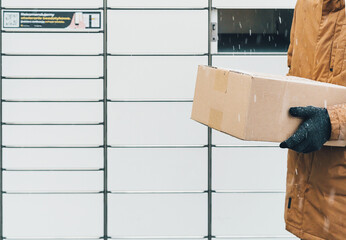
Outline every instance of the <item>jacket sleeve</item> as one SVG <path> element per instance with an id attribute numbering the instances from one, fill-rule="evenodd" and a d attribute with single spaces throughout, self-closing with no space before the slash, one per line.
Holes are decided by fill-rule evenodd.
<path id="1" fill-rule="evenodd" d="M 345 140 L 346 138 L 346 103 L 337 105 L 329 106 L 327 108 L 331 123 L 331 135 L 330 140 Z"/>
<path id="2" fill-rule="evenodd" d="M 297 1 L 294 12 L 291 28 L 290 37 L 290 42 L 289 47 L 287 53 L 287 65 L 289 69 L 290 70 L 291 66 L 292 57 L 293 51 L 294 41 L 296 26 L 296 13 L 297 9 L 298 1 Z M 290 71 L 289 72 L 288 75 L 290 75 Z"/>

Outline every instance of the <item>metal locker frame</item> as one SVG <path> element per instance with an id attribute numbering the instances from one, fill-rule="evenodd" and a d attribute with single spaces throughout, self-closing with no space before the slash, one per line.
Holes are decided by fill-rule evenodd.
<path id="1" fill-rule="evenodd" d="M 212 233 L 212 200 L 213 194 L 224 193 L 284 193 L 284 191 L 239 190 L 235 191 L 224 190 L 220 191 L 214 190 L 212 186 L 212 152 L 213 148 L 238 148 L 257 147 L 272 148 L 278 146 L 273 146 L 247 145 L 243 146 L 235 145 L 216 145 L 212 144 L 212 128 L 207 128 L 208 134 L 207 145 L 147 145 L 143 146 L 115 145 L 109 145 L 107 137 L 108 124 L 107 119 L 107 102 L 192 102 L 192 100 L 184 100 L 180 99 L 172 100 L 109 100 L 107 94 L 107 82 L 108 78 L 107 73 L 108 56 L 208 56 L 208 65 L 212 66 L 212 60 L 213 56 L 221 54 L 213 53 L 214 46 L 211 39 L 212 35 L 212 21 L 215 16 L 215 9 L 212 4 L 212 0 L 208 0 L 208 8 L 110 8 L 107 4 L 107 0 L 103 0 L 103 8 L 97 8 L 77 9 L 80 10 L 103 10 L 103 30 L 97 31 L 76 31 L 72 32 L 56 31 L 21 31 L 18 33 L 96 33 L 103 34 L 103 53 L 97 54 L 3 54 L 2 49 L 2 33 L 16 33 L 19 31 L 5 31 L 2 27 L 2 15 L 0 18 L 1 34 L 0 41 L 0 52 L 1 56 L 0 61 L 0 103 L 1 107 L 0 118 L 1 123 L 0 134 L 0 205 L 0 239 L 11 239 L 5 237 L 3 233 L 3 194 L 103 194 L 103 235 L 99 239 L 182 239 L 206 239 L 211 240 L 214 238 L 226 239 L 243 238 L 262 238 L 266 239 L 293 238 L 289 236 L 215 236 Z M 150 10 L 203 10 L 208 11 L 208 52 L 199 54 L 108 54 L 107 36 L 108 38 L 107 17 L 108 11 L 115 11 L 117 10 L 127 10 L 131 11 Z M 208 148 L 208 180 L 207 189 L 203 191 L 110 191 L 108 188 L 108 148 Z M 108 235 L 108 194 L 207 194 L 207 207 L 208 217 L 207 222 L 208 232 L 207 236 L 152 236 L 132 237 L 128 236 L 112 237 Z M 82 78 L 76 77 L 72 78 L 52 77 L 45 78 L 27 77 L 17 78 L 19 77 L 3 76 L 2 69 L 2 56 L 103 56 L 103 76 L 96 78 Z M 21 169 L 3 169 L 3 148 L 103 148 L 103 168 L 97 169 L 61 169 L 57 170 L 49 169 L 25 170 Z M 62 100 L 58 101 L 48 100 L 28 100 L 24 101 L 7 99 L 2 98 L 2 79 L 84 79 L 103 80 L 103 99 L 81 101 L 77 100 Z M 2 102 L 103 102 L 103 122 L 85 123 L 11 123 L 2 121 Z M 92 146 L 7 146 L 3 145 L 2 125 L 103 125 L 103 144 Z M 3 191 L 3 171 L 103 171 L 103 191 L 71 192 L 7 192 Z M 13 10 L 57 10 L 53 8 L 3 8 L 0 0 L 0 6 L 1 14 L 4 9 Z M 91 237 L 48 237 L 48 239 L 96 239 Z M 60 10 L 76 10 L 76 8 L 56 8 Z M 15 238 L 18 239 L 34 239 L 32 238 Z M 231 53 L 221 55 L 235 55 Z"/>

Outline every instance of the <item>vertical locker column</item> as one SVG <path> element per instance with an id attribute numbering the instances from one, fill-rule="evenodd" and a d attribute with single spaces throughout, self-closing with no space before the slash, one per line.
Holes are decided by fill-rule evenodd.
<path id="1" fill-rule="evenodd" d="M 286 163 L 287 151 L 278 148 L 278 144 L 266 142 L 256 142 L 242 141 L 217 131 L 213 131 L 213 164 L 213 214 L 213 234 L 219 239 L 296 239 L 285 230 L 283 213 L 284 213 Z M 280 1 L 265 0 L 261 1 L 245 0 L 239 1 L 213 0 L 213 21 L 217 23 L 218 40 L 212 43 L 214 47 L 212 55 L 213 66 L 243 71 L 264 72 L 264 73 L 285 75 L 288 71 L 286 53 L 289 43 L 289 36 L 295 1 L 288 0 Z"/>
<path id="2" fill-rule="evenodd" d="M 215 237 L 213 234 L 213 193 L 214 193 L 212 181 L 213 172 L 212 167 L 212 152 L 213 148 L 212 135 L 212 130 L 209 126 L 207 129 L 208 139 L 207 145 L 208 151 L 208 171 L 207 175 L 208 183 L 207 189 L 208 199 L 208 205 L 207 203 L 208 209 L 208 221 L 207 219 L 208 227 L 208 232 L 207 236 L 208 240 L 210 240 Z M 213 36 L 212 17 L 212 6 L 213 0 L 208 0 L 208 66 L 213 66 L 212 51 L 212 40 Z"/>
<path id="3" fill-rule="evenodd" d="M 198 64 L 208 64 L 208 38 L 207 1 L 194 0 L 184 1 L 157 0 L 151 1 L 120 1 L 110 0 L 108 15 L 108 108 L 109 176 L 109 234 L 112 239 L 133 238 L 152 238 L 201 239 L 207 235 L 207 128 L 194 123 L 190 118 L 196 73 Z"/>
<path id="4" fill-rule="evenodd" d="M 3 166 L 3 158 L 2 139 L 2 124 L 0 127 L 0 239 L 3 239 L 4 235 L 3 234 L 3 170 L 2 172 Z M 1 107 L 0 114 L 0 122 L 2 123 L 2 75 L 2 31 L 0 31 L 0 90 L 0 109 Z M 2 29 L 2 15 L 0 18 L 0 29 Z M 2 3 L 0 0 L 0 11 L 2 8 Z"/>
<path id="5" fill-rule="evenodd" d="M 8 22 L 1 25 L 2 89 L 2 166 L 3 228 L 2 236 L 8 239 L 56 238 L 73 239 L 99 239 L 103 234 L 103 175 L 104 143 L 103 134 L 104 118 L 103 108 L 104 104 L 103 89 L 103 52 L 102 1 L 68 1 L 66 7 L 62 2 L 24 1 L 17 1 L 4 1 L 1 9 L 4 20 Z M 73 17 L 68 28 L 58 28 L 46 25 L 54 19 L 38 22 L 23 29 L 20 23 L 29 24 L 21 18 L 15 19 L 19 16 L 27 16 L 26 21 L 30 21 L 39 16 L 60 16 L 66 20 L 71 12 Z M 98 20 L 100 27 L 92 28 L 90 24 L 98 25 L 83 15 L 88 13 Z M 64 20 L 56 19 L 60 24 Z"/>
<path id="6" fill-rule="evenodd" d="M 103 45 L 103 87 L 103 144 L 103 171 L 104 169 L 103 176 L 103 237 L 101 237 L 105 240 L 109 238 L 108 229 L 108 170 L 108 113 L 108 105 L 107 100 L 108 102 L 107 91 L 108 73 L 107 69 L 108 65 L 108 47 L 107 43 L 108 37 L 108 26 L 107 22 L 108 14 L 108 0 L 103 0 Z"/>

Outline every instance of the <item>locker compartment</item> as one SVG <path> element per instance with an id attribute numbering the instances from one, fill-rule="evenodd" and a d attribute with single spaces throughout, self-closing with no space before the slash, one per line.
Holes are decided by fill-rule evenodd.
<path id="1" fill-rule="evenodd" d="M 109 233 L 112 237 L 131 236 L 204 236 L 207 234 L 207 194 L 175 194 L 153 195 L 144 194 L 136 195 L 121 195 L 109 194 Z"/>
<path id="2" fill-rule="evenodd" d="M 77 77 L 90 77 L 99 77 L 103 75 L 103 57 L 87 57 L 86 56 L 80 57 L 72 56 L 74 57 L 43 57 L 41 56 L 33 57 L 3 56 L 3 75 L 7 77 Z"/>
<path id="3" fill-rule="evenodd" d="M 45 195 L 41 194 L 27 195 L 16 195 L 4 194 L 4 235 L 8 238 L 18 238 L 22 237 L 43 238 L 48 236 L 53 237 L 98 237 L 102 235 L 103 225 L 103 211 L 102 202 L 103 198 L 101 194 L 70 194 L 66 195 L 60 194 Z"/>
<path id="4" fill-rule="evenodd" d="M 213 234 L 224 236 L 268 236 L 269 239 L 272 236 L 292 236 L 285 230 L 284 217 L 285 194 L 281 193 L 270 194 L 216 194 L 213 198 Z"/>
<path id="5" fill-rule="evenodd" d="M 218 44 L 218 52 L 236 52 L 247 53 L 270 52 L 287 52 L 290 41 L 290 32 L 293 16 L 293 9 L 219 9 L 217 12 L 218 18 L 217 26 Z"/>
<path id="6" fill-rule="evenodd" d="M 123 191 L 130 190 L 135 191 L 139 190 L 154 191 L 167 190 L 174 191 L 195 191 L 199 190 L 204 191 L 207 187 L 207 149 L 108 149 L 108 167 L 109 189 L 113 191 Z"/>
<path id="7" fill-rule="evenodd" d="M 197 57 L 179 57 L 177 56 L 161 57 L 156 56 L 152 57 L 128 57 L 122 56 L 120 57 L 109 57 L 108 68 L 108 97 L 112 99 L 193 99 L 195 84 L 197 73 L 197 67 L 199 64 L 208 65 L 208 58 L 203 56 Z"/>
<path id="8" fill-rule="evenodd" d="M 103 84 L 102 80 L 63 80 L 65 79 L 58 80 L 48 79 L 30 80 L 12 79 L 10 80 L 3 80 L 3 99 L 20 99 L 29 100 L 34 99 L 57 100 L 79 100 L 84 99 L 88 100 L 93 99 L 103 99 Z"/>
<path id="9" fill-rule="evenodd" d="M 206 53 L 208 50 L 208 15 L 206 10 L 188 11 L 178 11 L 174 10 L 162 11 L 143 10 L 137 11 L 128 11 L 114 10 L 108 12 L 108 28 L 109 32 L 108 39 L 108 48 L 110 53 L 174 53 Z"/>
<path id="10" fill-rule="evenodd" d="M 145 0 L 147 1 L 139 0 L 108 0 L 108 5 L 109 7 L 130 8 L 180 8 L 188 8 L 193 7 L 195 8 L 208 7 L 208 1 L 206 0 Z"/>
<path id="11" fill-rule="evenodd" d="M 103 173 L 100 171 L 89 172 L 63 171 L 56 172 L 51 171 L 47 172 L 41 171 L 37 172 L 31 171 L 5 171 L 3 176 L 4 182 L 4 191 L 38 191 L 43 192 L 66 191 L 101 191 L 103 188 Z"/>
<path id="12" fill-rule="evenodd" d="M 217 190 L 276 190 L 283 191 L 285 190 L 287 151 L 279 148 L 254 148 L 213 148 L 213 188 Z"/>
<path id="13" fill-rule="evenodd" d="M 284 75 L 288 74 L 287 59 L 286 54 L 281 56 L 213 56 L 213 66 L 218 67 L 243 71 L 263 73 L 271 74 Z"/>
<path id="14" fill-rule="evenodd" d="M 29 0 L 31 1 L 25 0 L 2 0 L 2 7 L 11 8 L 11 7 L 22 8 L 30 8 L 28 7 L 37 8 L 95 8 L 102 7 L 104 1 L 100 0 L 53 0 L 49 1 L 45 0 Z"/>
<path id="15" fill-rule="evenodd" d="M 60 148 L 56 149 L 52 148 L 47 149 L 29 148 L 20 148 L 16 149 L 12 148 L 3 148 L 3 167 L 7 169 L 87 169 L 97 169 L 103 167 L 103 149 L 101 148 L 79 149 L 81 148 Z"/>
<path id="16" fill-rule="evenodd" d="M 191 236 L 193 237 L 188 236 L 184 236 L 185 238 L 180 237 L 182 236 L 178 236 L 176 237 L 169 237 L 170 240 L 191 240 L 191 238 L 195 239 L 196 240 L 203 240 L 205 239 L 204 236 L 196 236 L 198 237 Z M 161 236 L 157 237 L 156 236 L 151 238 L 147 238 L 145 235 L 145 239 L 156 240 L 164 240 L 168 238 L 165 236 L 159 237 Z M 125 240 L 128 238 L 122 237 L 117 238 L 119 237 L 117 237 L 116 239 L 119 240 Z M 111 239 L 115 239 L 115 238 L 109 238 Z M 17 240 L 16 238 L 15 240 Z M 286 238 L 285 240 L 287 240 Z"/>
<path id="17" fill-rule="evenodd" d="M 9 33 L 2 33 L 3 49 L 3 53 L 12 54 L 33 54 L 31 53 L 40 54 L 99 54 L 103 52 L 102 46 L 103 38 L 102 34 L 90 34 L 86 37 L 84 33 L 63 34 L 59 33 L 15 33 L 17 34 Z"/>
<path id="18" fill-rule="evenodd" d="M 225 0 L 213 0 L 213 7 L 218 8 L 242 8 L 249 9 L 247 8 L 266 9 L 272 9 L 276 8 L 279 9 L 294 8 L 297 0 L 283 0 L 279 1 L 275 0 L 264 0 L 260 1 L 256 0 L 231 0 L 233 1 Z"/>
<path id="19" fill-rule="evenodd" d="M 80 103 L 66 102 L 68 103 L 60 102 L 48 102 L 50 103 L 40 102 L 3 102 L 3 122 L 11 122 L 30 123 L 34 122 L 45 123 L 67 123 L 91 123 L 103 122 L 103 103 Z"/>
<path id="20" fill-rule="evenodd" d="M 248 237 L 231 237 L 233 238 L 229 237 L 228 238 L 226 237 L 222 237 L 223 240 L 260 240 L 267 239 L 262 236 L 258 236 L 254 237 L 250 236 Z M 293 235 L 288 235 L 283 237 L 280 236 L 276 237 L 277 236 L 273 237 L 273 239 L 278 240 L 300 240 Z"/>
<path id="21" fill-rule="evenodd" d="M 26 146 L 39 145 L 47 146 L 54 145 L 63 146 L 76 145 L 80 146 L 89 145 L 102 145 L 102 135 L 103 131 L 102 126 L 69 126 L 71 125 L 63 126 L 28 126 L 24 125 L 22 126 L 18 126 L 5 125 L 3 128 L 3 145 L 16 145 L 14 146 L 22 145 Z"/>
<path id="22" fill-rule="evenodd" d="M 204 126 L 190 119 L 192 103 L 113 103 L 114 102 L 108 104 L 108 119 L 109 123 L 108 130 L 108 142 L 111 144 L 120 145 L 133 144 L 146 145 L 150 144 L 167 145 L 191 145 L 207 144 L 207 128 Z"/>

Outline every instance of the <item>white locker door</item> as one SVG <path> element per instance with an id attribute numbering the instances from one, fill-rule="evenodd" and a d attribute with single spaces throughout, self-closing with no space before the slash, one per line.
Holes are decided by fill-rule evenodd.
<path id="1" fill-rule="evenodd" d="M 1 138 L 1 168 L 2 212 L 1 237 L 8 239 L 52 239 L 56 238 L 73 239 L 98 239 L 103 236 L 104 222 L 103 196 L 104 182 L 104 147 L 103 130 L 104 126 L 103 97 L 103 37 L 102 26 L 95 30 L 91 29 L 79 30 L 52 28 L 8 28 L 6 24 L 1 24 L 1 64 L 2 109 L 1 118 L 2 125 Z M 55 12 L 72 12 L 93 11 L 102 16 L 103 0 L 71 0 L 51 1 L 35 0 L 31 1 L 13 0 L 0 2 L 2 15 L 8 12 L 33 14 Z"/>

